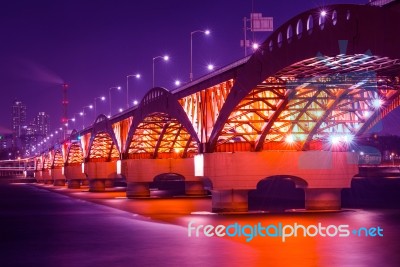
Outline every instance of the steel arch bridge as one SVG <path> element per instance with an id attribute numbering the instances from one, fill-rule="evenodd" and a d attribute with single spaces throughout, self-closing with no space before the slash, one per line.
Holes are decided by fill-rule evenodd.
<path id="1" fill-rule="evenodd" d="M 92 126 L 74 134 L 64 142 L 63 157 L 67 164 L 92 161 L 114 161 L 120 159 L 187 158 L 199 153 L 210 152 L 257 151 L 268 150 L 346 150 L 351 140 L 363 134 L 399 105 L 400 49 L 399 16 L 389 8 L 353 5 L 332 5 L 324 8 L 325 14 L 318 9 L 309 10 L 290 19 L 275 31 L 252 56 L 242 59 L 173 91 L 162 88 L 153 88 L 145 96 L 139 105 L 109 119 L 103 115 L 99 116 Z"/>

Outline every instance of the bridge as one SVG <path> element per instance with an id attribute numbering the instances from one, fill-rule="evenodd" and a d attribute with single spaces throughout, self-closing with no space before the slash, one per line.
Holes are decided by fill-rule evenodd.
<path id="1" fill-rule="evenodd" d="M 34 172 L 36 169 L 34 165 L 34 161 L 31 160 L 33 159 L 18 159 L 16 160 L 0 160 L 0 178 L 3 177 L 26 177 L 31 176 L 33 177 Z"/>
<path id="2" fill-rule="evenodd" d="M 400 18 L 393 8 L 386 7 L 350 5 L 333 5 L 320 9 L 312 9 L 290 19 L 271 34 L 254 54 L 174 90 L 158 87 L 150 89 L 138 105 L 110 118 L 100 114 L 91 126 L 81 131 L 74 131 L 67 139 L 34 157 L 35 175 L 38 182 L 77 188 L 88 181 L 91 192 L 102 191 L 117 179 L 125 179 L 127 183 L 126 196 L 130 198 L 150 196 L 149 184 L 159 174 L 178 174 L 184 177 L 188 196 L 205 194 L 203 182 L 212 182 L 212 207 L 214 211 L 247 211 L 247 190 L 255 189 L 259 181 L 269 177 L 284 176 L 293 180 L 297 187 L 304 188 L 306 209 L 340 209 L 340 189 L 350 187 L 351 178 L 358 173 L 358 155 L 350 149 L 353 141 L 364 134 L 399 105 L 400 63 Z"/>

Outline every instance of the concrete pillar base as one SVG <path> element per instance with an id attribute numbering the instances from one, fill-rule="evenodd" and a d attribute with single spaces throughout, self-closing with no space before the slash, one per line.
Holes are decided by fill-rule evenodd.
<path id="1" fill-rule="evenodd" d="M 150 195 L 149 184 L 149 182 L 128 182 L 126 192 L 127 198 L 147 197 L 151 196 Z"/>
<path id="2" fill-rule="evenodd" d="M 54 184 L 52 185 L 57 186 L 65 186 L 66 181 L 64 180 L 66 179 L 56 179 L 55 181 L 54 179 Z"/>
<path id="3" fill-rule="evenodd" d="M 248 190 L 240 190 L 232 189 L 230 190 L 212 190 L 212 212 L 248 212 Z"/>
<path id="4" fill-rule="evenodd" d="M 305 209 L 310 210 L 341 210 L 341 188 L 305 188 Z"/>
<path id="5" fill-rule="evenodd" d="M 105 180 L 103 179 L 92 179 L 90 180 L 89 191 L 92 192 L 104 192 L 105 190 Z"/>
<path id="6" fill-rule="evenodd" d="M 113 179 L 106 179 L 105 182 L 105 186 L 106 188 L 110 188 L 114 187 L 115 180 Z"/>
<path id="7" fill-rule="evenodd" d="M 71 189 L 80 189 L 81 185 L 81 180 L 77 179 L 70 179 L 72 180 L 68 180 L 68 188 Z"/>
<path id="8" fill-rule="evenodd" d="M 193 196 L 194 195 L 206 195 L 207 193 L 207 192 L 204 188 L 203 182 L 199 181 L 185 181 L 185 194 Z"/>

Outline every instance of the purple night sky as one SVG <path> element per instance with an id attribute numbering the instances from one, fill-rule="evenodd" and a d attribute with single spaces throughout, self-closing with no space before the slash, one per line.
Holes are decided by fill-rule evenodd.
<path id="1" fill-rule="evenodd" d="M 63 81 L 69 84 L 68 96 L 69 100 L 68 117 L 72 118 L 86 106 L 93 103 L 95 98 L 103 95 L 108 98 L 110 87 L 122 86 L 122 91 L 112 90 L 113 114 L 121 107 L 126 108 L 126 75 L 140 73 L 142 77 L 139 81 L 130 77 L 129 84 L 130 103 L 135 98 L 139 99 L 152 87 L 152 59 L 157 56 L 168 54 L 171 59 L 167 62 L 155 60 L 156 85 L 171 89 L 175 88 L 174 81 L 179 78 L 183 83 L 189 81 L 190 63 L 190 31 L 210 29 L 212 35 L 206 36 L 199 34 L 193 35 L 193 65 L 194 79 L 207 73 L 206 64 L 211 63 L 219 68 L 243 57 L 244 51 L 239 44 L 243 36 L 243 18 L 248 17 L 252 10 L 274 18 L 275 28 L 297 14 L 308 9 L 336 3 L 350 3 L 365 4 L 367 0 L 296 1 L 292 0 L 275 1 L 249 0 L 245 1 L 211 0 L 194 1 L 178 0 L 134 1 L 126 0 L 82 1 L 74 0 L 66 1 L 40 0 L 36 1 L 20 0 L 3 2 L 0 14 L 0 32 L 1 36 L 0 49 L 1 112 L 0 127 L 11 128 L 11 108 L 14 98 L 23 101 L 27 107 L 27 119 L 29 123 L 40 110 L 50 114 L 51 128 L 59 127 L 62 113 L 62 85 Z M 109 102 L 97 99 L 97 113 L 109 113 Z M 388 125 L 396 124 L 400 116 L 396 112 L 385 120 Z M 253 40 L 261 42 L 266 39 L 269 33 L 256 33 Z M 86 123 L 94 120 L 93 110 L 89 112 L 85 119 Z M 80 128 L 82 121 L 79 117 L 75 128 Z M 387 125 L 383 132 L 392 131 Z"/>

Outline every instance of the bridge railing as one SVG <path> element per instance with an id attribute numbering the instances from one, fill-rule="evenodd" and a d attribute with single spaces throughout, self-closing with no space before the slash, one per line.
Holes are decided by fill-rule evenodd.
<path id="1" fill-rule="evenodd" d="M 375 6 L 383 6 L 395 1 L 396 0 L 371 0 L 373 1 L 369 1 L 368 5 Z"/>
<path id="2" fill-rule="evenodd" d="M 29 166 L 26 167 L 24 166 L 17 167 L 19 166 L 14 167 L 16 166 L 0 166 L 0 171 L 33 171 L 36 169 L 32 166 L 27 167 Z"/>
<path id="3" fill-rule="evenodd" d="M 249 60 L 251 56 L 247 56 L 219 69 L 216 70 L 209 74 L 203 76 L 178 88 L 171 91 L 174 94 L 178 92 L 182 91 L 194 85 L 202 82 L 206 80 L 219 75 L 222 73 L 226 72 L 226 71 L 234 68 L 244 64 Z"/>

